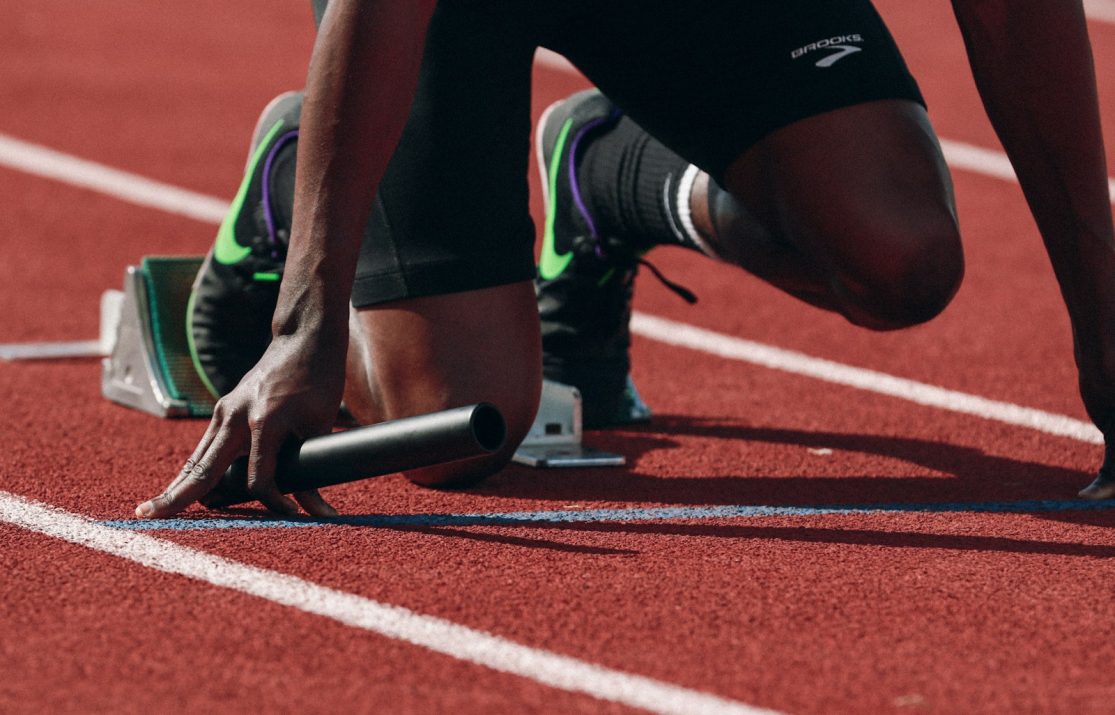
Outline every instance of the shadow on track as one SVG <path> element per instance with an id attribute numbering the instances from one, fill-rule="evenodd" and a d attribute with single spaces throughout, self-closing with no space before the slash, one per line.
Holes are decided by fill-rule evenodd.
<path id="1" fill-rule="evenodd" d="M 563 470 L 530 470 L 513 466 L 471 491 L 480 495 L 508 496 L 544 500 L 695 505 L 745 504 L 781 505 L 1046 499 L 1069 499 L 1092 477 L 1085 472 L 989 454 L 975 448 L 906 437 L 796 430 L 736 424 L 714 419 L 668 415 L 656 417 L 653 425 L 636 429 L 591 433 L 592 445 L 626 454 L 630 466 L 620 469 Z M 831 449 L 835 455 L 827 458 L 833 472 L 841 469 L 840 451 L 872 455 L 914 464 L 936 474 L 932 476 L 884 476 L 856 473 L 801 476 L 764 476 L 761 472 L 752 474 L 701 476 L 699 464 L 694 468 L 692 445 L 684 463 L 679 463 L 680 476 L 662 476 L 640 473 L 639 463 L 649 452 L 679 447 L 678 435 L 734 442 L 729 449 L 761 453 L 768 445 L 786 445 L 809 449 Z M 824 462 L 809 464 L 814 471 L 826 469 Z M 749 460 L 760 468 L 763 460 Z"/>
<path id="2" fill-rule="evenodd" d="M 1069 500 L 1091 476 L 1086 472 L 989 454 L 976 448 L 914 438 L 773 428 L 726 422 L 718 419 L 665 415 L 648 427 L 591 433 L 592 445 L 626 454 L 631 466 L 621 469 L 537 470 L 513 466 L 468 492 L 474 494 L 551 501 L 620 505 L 649 503 L 688 506 L 749 505 L 779 506 L 1049 500 Z M 384 528 L 525 547 L 609 556 L 629 556 L 639 552 L 625 549 L 534 538 L 540 531 L 609 534 L 633 534 L 751 540 L 792 540 L 797 542 L 1106 558 L 1115 557 L 1115 546 L 976 535 L 937 534 L 896 530 L 823 528 L 815 526 L 767 526 L 748 524 L 653 522 L 502 522 L 496 518 L 488 523 L 378 525 Z M 698 468 L 681 476 L 662 476 L 640 473 L 639 462 L 646 454 L 679 447 L 679 435 L 734 442 L 729 449 L 761 451 L 771 445 L 833 450 L 828 462 L 810 464 L 815 471 L 827 464 L 840 468 L 840 452 L 872 455 L 909 463 L 930 472 L 933 476 L 879 476 L 868 474 L 816 474 L 809 476 L 763 476 L 759 474 L 701 476 Z M 1034 517 L 1073 524 L 1115 527 L 1115 513 L 1107 511 L 1032 512 Z M 691 442 L 685 464 L 696 465 Z"/>

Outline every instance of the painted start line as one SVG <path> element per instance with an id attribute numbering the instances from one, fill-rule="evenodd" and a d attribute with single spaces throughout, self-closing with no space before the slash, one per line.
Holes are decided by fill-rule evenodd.
<path id="1" fill-rule="evenodd" d="M 108 528 L 137 531 L 180 531 L 234 529 L 316 528 L 333 526 L 384 527 L 413 526 L 507 526 L 554 523 L 613 523 L 783 517 L 804 517 L 832 515 L 907 513 L 1039 513 L 1105 510 L 1115 508 L 1115 499 L 1090 501 L 1080 500 L 1038 500 L 1003 502 L 906 503 L 850 505 L 797 506 L 725 505 L 699 507 L 676 507 L 539 511 L 451 514 L 375 514 L 319 518 L 312 517 L 289 519 L 258 517 L 188 518 L 153 520 L 106 520 L 95 523 Z"/>

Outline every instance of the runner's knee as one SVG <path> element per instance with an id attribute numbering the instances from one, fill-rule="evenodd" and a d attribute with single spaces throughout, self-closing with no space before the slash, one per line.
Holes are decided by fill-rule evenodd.
<path id="1" fill-rule="evenodd" d="M 538 316 L 532 283 L 527 281 L 484 289 L 409 299 L 356 310 L 350 323 L 350 348 L 345 400 L 352 414 L 361 422 L 376 422 L 459 407 L 480 402 L 490 402 L 500 410 L 507 425 L 505 446 L 493 455 L 464 462 L 454 462 L 407 472 L 406 476 L 418 484 L 443 487 L 472 484 L 506 465 L 534 421 L 541 389 L 541 364 Z"/>
<path id="2" fill-rule="evenodd" d="M 833 288 L 843 302 L 845 314 L 852 323 L 876 330 L 893 330 L 925 323 L 941 313 L 958 290 L 963 276 L 964 264 L 958 231 L 951 219 L 932 223 L 929 228 L 903 231 L 899 239 L 888 237 L 868 239 L 874 250 L 859 257 L 856 264 L 838 267 L 833 279 Z"/>
<path id="3" fill-rule="evenodd" d="M 494 403 L 503 416 L 506 426 L 506 437 L 503 447 L 495 453 L 464 462 L 453 462 L 407 472 L 405 476 L 413 482 L 425 486 L 441 488 L 459 488 L 473 485 L 508 465 L 516 449 L 527 435 L 537 412 L 541 386 L 540 377 L 519 372 L 517 379 L 509 376 L 486 385 L 475 384 L 463 390 L 448 389 L 444 383 L 435 381 L 428 384 L 413 377 L 385 391 L 381 381 L 374 377 L 362 384 L 361 391 L 375 395 L 374 399 L 360 404 L 360 409 L 349 403 L 349 408 L 360 423 L 371 423 L 449 409 L 481 401 Z M 353 388 L 354 378 L 365 378 L 375 370 L 355 371 L 350 368 L 346 399 L 357 391 Z"/>
<path id="4" fill-rule="evenodd" d="M 941 313 L 958 289 L 965 270 L 959 232 L 950 201 L 927 190 L 913 199 L 881 193 L 866 200 L 859 194 L 839 196 L 831 191 L 824 202 L 797 202 L 788 211 L 780 199 L 760 204 L 760 211 L 750 211 L 741 200 L 711 182 L 708 187 L 709 215 L 720 257 L 753 271 L 756 250 L 800 262 L 802 273 L 816 276 L 816 289 L 827 293 L 826 307 L 837 310 L 857 325 L 876 330 L 893 330 L 924 323 Z"/>
<path id="5" fill-rule="evenodd" d="M 503 447 L 495 453 L 463 463 L 452 463 L 406 473 L 407 478 L 413 482 L 425 486 L 440 488 L 460 488 L 473 485 L 494 474 L 509 464 L 516 450 L 528 433 L 538 408 L 540 385 L 539 381 L 532 384 L 509 384 L 493 385 L 486 393 L 504 416 L 507 432 Z M 449 409 L 459 405 L 448 399 L 433 409 Z"/>

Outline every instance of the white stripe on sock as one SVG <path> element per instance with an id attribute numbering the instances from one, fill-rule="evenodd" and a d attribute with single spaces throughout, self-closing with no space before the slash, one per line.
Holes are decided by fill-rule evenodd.
<path id="1" fill-rule="evenodd" d="M 678 185 L 676 204 L 676 215 L 689 240 L 701 250 L 701 252 L 713 259 L 720 260 L 720 256 L 710 244 L 702 236 L 693 223 L 690 203 L 693 189 L 696 179 L 700 172 L 698 166 L 690 164 L 682 176 Z"/>

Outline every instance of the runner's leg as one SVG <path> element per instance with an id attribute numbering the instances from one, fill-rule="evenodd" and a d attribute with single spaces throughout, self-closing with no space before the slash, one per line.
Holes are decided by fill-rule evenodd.
<path id="1" fill-rule="evenodd" d="M 345 405 L 359 422 L 372 423 L 484 401 L 496 404 L 509 424 L 506 448 L 492 457 L 418 471 L 406 476 L 422 484 L 444 486 L 472 483 L 506 464 L 534 420 L 541 387 L 538 317 L 532 288 L 534 227 L 529 215 L 527 175 L 529 151 L 531 62 L 535 45 L 530 36 L 531 13 L 506 9 L 500 3 L 442 0 L 431 21 L 414 106 L 401 141 L 381 183 L 362 246 L 353 293 Z"/>
<path id="2" fill-rule="evenodd" d="M 925 322 L 943 310 L 959 286 L 963 271 L 963 258 L 948 172 L 923 108 L 909 101 L 891 100 L 852 106 L 805 119 L 772 133 L 740 157 L 724 175 L 725 190 L 705 177 L 698 180 L 690 200 L 695 224 L 717 255 L 746 269 L 774 285 L 817 306 L 838 312 L 855 324 L 878 330 L 901 328 Z"/>
<path id="3" fill-rule="evenodd" d="M 937 314 L 954 294 L 964 269 L 948 173 L 916 87 L 882 21 L 867 0 L 838 3 L 794 0 L 772 5 L 709 1 L 684 8 L 667 5 L 639 15 L 632 7 L 593 11 L 596 33 L 555 36 L 554 47 L 568 55 L 627 115 L 612 130 L 589 138 L 579 173 L 580 188 L 600 233 L 618 235 L 641 247 L 662 243 L 686 243 L 741 266 L 790 293 L 869 328 L 892 329 L 922 322 Z M 694 241 L 677 240 L 679 213 L 669 209 L 684 200 Z M 705 171 L 696 181 L 682 182 L 691 162 Z M 693 188 L 687 196 L 670 195 L 682 186 Z"/>
<path id="4" fill-rule="evenodd" d="M 537 308 L 531 283 L 527 281 L 492 288 L 398 301 L 353 311 L 350 320 L 351 342 L 344 404 L 359 422 L 372 423 L 484 401 L 497 405 L 509 425 L 506 449 L 496 455 L 466 464 L 445 465 L 407 474 L 412 481 L 428 485 L 467 484 L 490 474 L 506 464 L 534 421 L 541 385 L 541 363 Z"/>

